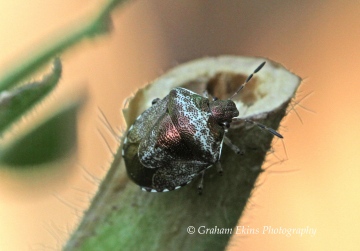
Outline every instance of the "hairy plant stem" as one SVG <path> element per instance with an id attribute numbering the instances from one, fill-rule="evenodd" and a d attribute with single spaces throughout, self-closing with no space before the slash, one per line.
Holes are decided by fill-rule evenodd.
<path id="1" fill-rule="evenodd" d="M 98 192 L 84 216 L 77 230 L 73 233 L 64 250 L 207 250 L 225 250 L 231 236 L 231 231 L 236 225 L 250 196 L 257 178 L 262 171 L 261 166 L 271 145 L 273 135 L 250 124 L 238 122 L 230 128 L 227 135 L 245 154 L 241 156 L 237 155 L 226 146 L 222 149 L 221 161 L 224 171 L 222 177 L 218 175 L 215 168 L 210 168 L 205 175 L 203 195 L 199 196 L 197 192 L 198 179 L 178 190 L 164 193 L 149 193 L 141 191 L 138 186 L 128 179 L 122 157 L 122 142 L 116 153 L 107 175 L 100 186 Z M 175 86 L 183 86 L 195 90 L 207 90 L 212 96 L 229 97 L 246 78 L 264 59 L 224 56 L 216 58 L 206 58 L 178 66 L 138 92 L 131 100 L 124 112 L 125 118 L 129 126 L 149 106 L 154 98 L 163 97 Z M 286 112 L 287 105 L 291 100 L 301 80 L 278 64 L 268 60 L 268 64 L 234 100 L 237 101 L 240 117 L 254 120 L 276 129 Z M 229 231 L 216 234 L 201 234 L 207 229 Z M 189 234 L 188 230 L 195 230 L 194 234 Z"/>
<path id="2" fill-rule="evenodd" d="M 38 69 L 47 63 L 53 58 L 63 52 L 70 47 L 78 43 L 85 38 L 92 38 L 98 35 L 104 34 L 110 31 L 112 27 L 112 24 L 110 15 L 112 10 L 117 6 L 128 1 L 126 0 L 106 0 L 104 4 L 96 15 L 95 15 L 89 20 L 74 24 L 67 30 L 62 33 L 57 35 L 55 40 L 48 41 L 30 54 L 31 55 L 23 59 L 12 68 L 0 76 L 0 92 L 14 86 L 32 74 Z"/>

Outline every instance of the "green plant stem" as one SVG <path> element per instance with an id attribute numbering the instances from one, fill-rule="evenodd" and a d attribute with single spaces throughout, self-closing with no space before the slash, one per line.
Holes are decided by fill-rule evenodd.
<path id="1" fill-rule="evenodd" d="M 111 27 L 110 13 L 119 4 L 126 2 L 126 0 L 107 0 L 106 3 L 97 15 L 89 21 L 76 26 L 76 28 L 67 29 L 67 30 L 56 37 L 53 42 L 42 47 L 30 57 L 20 60 L 20 65 L 19 63 L 0 78 L 0 92 L 12 87 L 41 67 L 47 63 L 54 57 L 58 55 L 65 50 L 85 38 L 91 37 L 108 32 Z"/>
<path id="2" fill-rule="evenodd" d="M 250 196 L 257 178 L 262 171 L 261 166 L 271 145 L 272 135 L 260 130 L 256 127 L 240 124 L 229 130 L 228 137 L 245 152 L 244 156 L 237 155 L 224 145 L 221 161 L 225 173 L 221 178 L 214 168 L 210 168 L 205 175 L 203 195 L 199 196 L 197 192 L 198 179 L 178 190 L 165 193 L 149 193 L 141 191 L 137 186 L 126 177 L 124 162 L 121 157 L 122 143 L 116 153 L 107 175 L 100 186 L 98 192 L 84 216 L 78 228 L 73 234 L 63 250 L 69 251 L 80 250 L 183 250 L 225 250 L 230 238 L 236 232 L 236 225 Z M 207 85 L 220 72 L 241 80 L 246 78 L 247 74 L 236 72 L 240 66 L 249 73 L 260 59 L 229 57 L 220 57 L 201 60 L 178 67 L 166 74 L 150 85 L 138 91 L 125 110 L 125 117 L 129 125 L 143 110 L 143 105 L 148 106 L 154 98 L 161 97 L 153 95 L 162 92 L 166 93 L 175 86 L 185 86 L 190 87 Z M 285 114 L 286 108 L 300 83 L 300 79 L 275 63 L 270 63 L 271 70 L 264 70 L 268 80 L 276 76 L 282 80 L 276 83 L 255 77 L 254 85 L 260 86 L 262 81 L 266 85 L 272 85 L 276 90 L 287 89 L 284 93 L 276 95 L 278 100 L 273 100 L 273 94 L 268 94 L 269 103 L 265 105 L 258 105 L 262 98 L 251 106 L 257 109 L 257 113 L 248 113 L 246 117 L 263 123 L 272 128 L 277 128 L 281 120 Z M 213 234 L 203 234 L 206 229 L 214 231 L 220 230 L 225 232 Z M 187 231 L 189 227 L 194 227 L 195 233 L 191 234 Z M 254 89 L 254 95 L 258 92 Z"/>

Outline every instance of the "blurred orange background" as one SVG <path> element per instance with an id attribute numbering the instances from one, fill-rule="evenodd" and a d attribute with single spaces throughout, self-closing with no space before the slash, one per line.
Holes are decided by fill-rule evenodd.
<path id="1" fill-rule="evenodd" d="M 300 105 L 315 112 L 296 106 L 301 121 L 293 111 L 281 124 L 288 160 L 270 167 L 262 176 L 245 213 L 238 225 L 253 228 L 268 226 L 275 228 L 316 228 L 316 235 L 294 235 L 290 237 L 278 234 L 235 235 L 228 250 L 358 250 L 360 244 L 359 213 L 360 202 L 356 194 L 360 194 L 359 142 L 360 102 L 358 96 L 360 89 L 359 67 L 360 63 L 360 1 L 245 1 L 163 0 L 153 1 L 137 0 L 115 11 L 113 17 L 114 29 L 112 34 L 82 44 L 66 52 L 62 57 L 64 70 L 61 84 L 49 100 L 54 103 L 59 102 L 78 85 L 86 86 L 89 93 L 89 101 L 81 113 L 79 127 L 80 140 L 78 154 L 75 161 L 64 162 L 62 172 L 28 172 L 21 174 L 7 170 L 0 170 L 0 250 L 58 250 L 65 242 L 69 233 L 75 226 L 96 190 L 96 185 L 105 174 L 111 158 L 110 152 L 97 132 L 97 127 L 105 131 L 99 119 L 98 106 L 103 110 L 111 124 L 116 127 L 124 126 L 120 111 L 124 100 L 142 86 L 176 64 L 200 57 L 228 54 L 268 57 L 281 63 L 304 79 L 298 95 L 298 100 L 310 93 L 309 97 L 301 101 Z M 57 31 L 90 13 L 94 13 L 101 2 L 80 0 L 76 1 L 64 0 L 0 1 L 0 46 L 1 50 L 0 73 L 33 50 L 39 42 L 44 41 Z M 276 155 L 287 158 L 281 145 L 276 150 Z M 115 142 L 110 140 L 111 146 L 115 148 Z M 26 118 L 31 120 L 31 114 Z"/>

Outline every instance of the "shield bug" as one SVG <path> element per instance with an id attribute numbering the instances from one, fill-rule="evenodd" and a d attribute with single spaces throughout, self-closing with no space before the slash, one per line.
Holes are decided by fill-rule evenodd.
<path id="1" fill-rule="evenodd" d="M 215 165 L 219 173 L 222 173 L 220 159 L 223 143 L 227 144 L 237 155 L 241 153 L 240 149 L 231 143 L 230 139 L 225 134 L 233 120 L 243 120 L 236 117 L 240 114 L 232 99 L 242 90 L 251 79 L 266 63 L 262 62 L 247 78 L 231 97 L 226 100 L 221 100 L 216 98 L 210 99 L 206 96 L 202 96 L 184 88 L 178 87 L 171 90 L 169 94 L 162 99 L 154 99 L 151 107 L 143 112 L 130 127 L 124 139 L 123 154 L 128 176 L 145 191 L 152 192 L 163 192 L 175 190 L 189 183 L 201 174 L 201 180 L 198 187 L 201 194 L 203 186 L 203 179 L 205 170 Z M 244 121 L 254 124 L 278 137 L 283 138 L 280 134 L 274 130 L 251 120 Z"/>

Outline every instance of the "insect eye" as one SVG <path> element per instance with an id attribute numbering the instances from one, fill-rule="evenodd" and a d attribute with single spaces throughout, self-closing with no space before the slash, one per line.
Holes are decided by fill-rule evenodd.
<path id="1" fill-rule="evenodd" d="M 227 128 L 230 128 L 230 123 L 228 122 L 224 122 L 224 126 Z"/>
<path id="2" fill-rule="evenodd" d="M 226 128 L 230 128 L 230 123 L 228 122 L 221 122 L 223 123 L 219 123 L 219 125 Z"/>
<path id="3" fill-rule="evenodd" d="M 213 97 L 213 101 L 215 101 L 219 99 L 217 97 Z"/>

